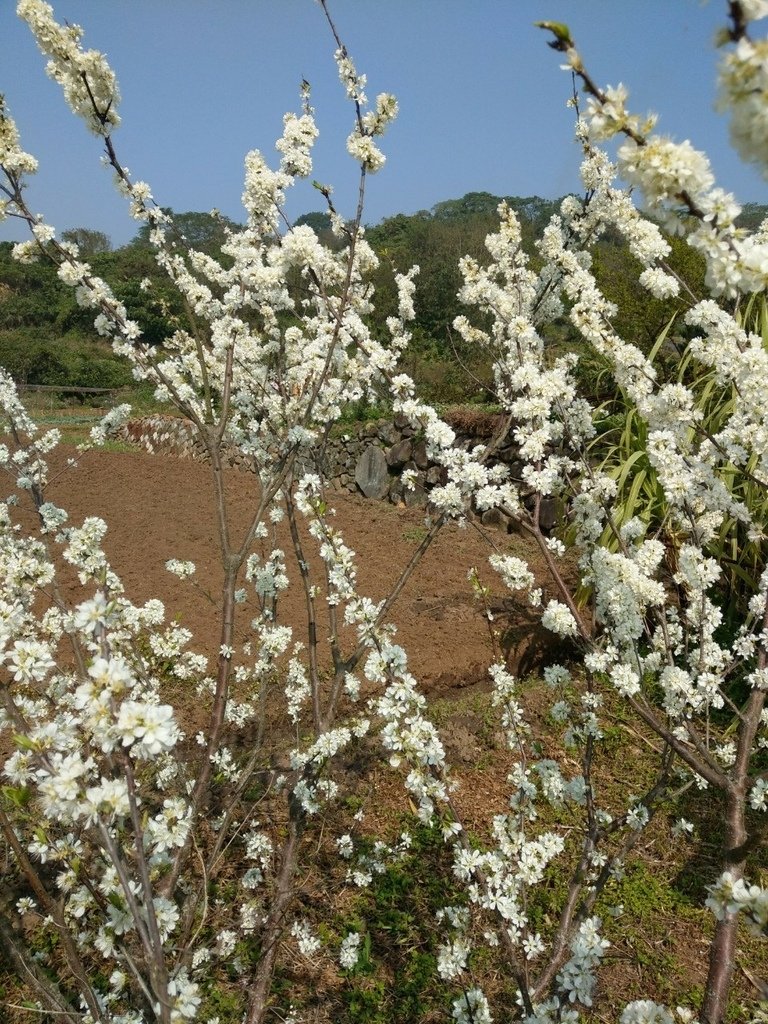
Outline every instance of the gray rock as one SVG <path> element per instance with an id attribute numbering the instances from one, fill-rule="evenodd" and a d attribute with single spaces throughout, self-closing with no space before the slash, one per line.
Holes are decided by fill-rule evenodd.
<path id="1" fill-rule="evenodd" d="M 506 518 L 500 510 L 496 508 L 486 510 L 482 515 L 481 518 L 482 525 L 493 527 L 502 527 L 506 528 Z"/>
<path id="2" fill-rule="evenodd" d="M 391 480 L 389 490 L 389 497 L 391 502 L 395 504 L 401 503 L 403 499 L 403 493 L 404 489 L 402 481 L 399 477 L 393 477 Z"/>
<path id="3" fill-rule="evenodd" d="M 558 523 L 558 502 L 553 496 L 545 496 L 541 498 L 539 514 L 539 523 L 542 530 L 548 533 L 553 530 Z M 529 512 L 534 513 L 536 505 L 536 497 L 535 493 L 523 494 L 523 503 Z"/>
<path id="4" fill-rule="evenodd" d="M 515 443 L 510 445 L 504 446 L 498 451 L 497 456 L 498 460 L 507 463 L 511 462 L 517 459 L 519 448 Z"/>
<path id="5" fill-rule="evenodd" d="M 423 481 L 423 477 L 415 479 L 413 489 L 404 488 L 402 497 L 407 507 L 425 505 L 427 496 Z"/>
<path id="6" fill-rule="evenodd" d="M 355 469 L 355 482 L 366 497 L 377 499 L 383 498 L 388 492 L 390 484 L 387 461 L 382 450 L 371 444 L 364 452 L 357 462 Z"/>
<path id="7" fill-rule="evenodd" d="M 412 455 L 413 460 L 418 468 L 422 470 L 426 470 L 429 464 L 427 454 L 427 448 L 425 439 L 421 439 L 413 444 Z"/>
<path id="8" fill-rule="evenodd" d="M 558 522 L 558 509 L 556 499 L 550 496 L 542 497 L 540 508 L 539 522 L 542 530 L 548 532 L 554 529 Z"/>
<path id="9" fill-rule="evenodd" d="M 378 430 L 378 436 L 381 441 L 388 446 L 395 444 L 399 439 L 399 434 L 393 423 L 385 422 L 380 424 Z"/>
<path id="10" fill-rule="evenodd" d="M 396 469 L 401 467 L 411 459 L 413 446 L 410 440 L 405 439 L 392 446 L 387 453 L 386 460 L 389 466 Z"/>

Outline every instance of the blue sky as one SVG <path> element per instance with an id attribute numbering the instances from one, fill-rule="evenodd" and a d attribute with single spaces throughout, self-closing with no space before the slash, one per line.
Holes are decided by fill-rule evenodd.
<path id="1" fill-rule="evenodd" d="M 382 143 L 388 163 L 369 183 L 365 221 L 371 223 L 398 212 L 412 212 L 471 191 L 554 197 L 578 189 L 578 151 L 572 140 L 573 113 L 565 108 L 571 82 L 534 20 L 566 20 L 593 75 L 601 84 L 624 82 L 630 90 L 630 106 L 639 112 L 658 111 L 662 131 L 707 150 L 719 181 L 742 201 L 768 202 L 768 187 L 755 171 L 741 166 L 729 148 L 726 119 L 714 112 L 716 55 L 712 37 L 726 18 L 723 0 L 331 0 L 333 17 L 358 68 L 369 76 L 368 94 L 393 91 L 400 102 L 400 117 Z M 58 17 L 84 25 L 85 45 L 106 51 L 121 84 L 123 124 L 114 137 L 120 157 L 136 176 L 149 182 L 158 201 L 179 211 L 218 209 L 241 220 L 242 162 L 246 151 L 257 147 L 277 163 L 274 147 L 286 109 L 298 109 L 298 86 L 303 77 L 310 81 L 321 135 L 316 151 L 315 178 L 334 185 L 337 208 L 349 215 L 355 202 L 356 171 L 343 146 L 353 120 L 332 61 L 333 43 L 318 4 L 310 0 L 60 0 L 53 5 Z M 59 229 L 84 226 L 106 231 L 116 246 L 130 240 L 136 229 L 100 161 L 100 144 L 67 110 L 25 25 L 16 18 L 12 0 L 0 3 L 0 88 L 21 131 L 24 146 L 40 159 L 40 172 L 29 182 L 29 204 Z M 287 209 L 290 217 L 321 207 L 309 186 L 294 190 Z M 26 237 L 17 224 L 0 224 L 0 239 Z"/>

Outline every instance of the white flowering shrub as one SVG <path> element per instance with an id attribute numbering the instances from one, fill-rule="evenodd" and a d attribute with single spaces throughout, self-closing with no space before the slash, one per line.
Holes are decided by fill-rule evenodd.
<path id="1" fill-rule="evenodd" d="M 101 53 L 81 48 L 82 30 L 60 25 L 42 0 L 17 3 L 73 111 L 101 138 L 118 189 L 148 233 L 157 259 L 191 314 L 162 348 L 150 346 L 103 280 L 27 203 L 27 179 L 37 168 L 5 106 L 0 106 L 0 216 L 26 220 L 32 239 L 15 247 L 19 261 L 49 258 L 120 354 L 190 423 L 209 455 L 223 572 L 217 656 L 209 662 L 158 601 L 134 606 L 102 550 L 106 524 L 95 517 L 76 524 L 47 498 L 48 457 L 60 439 L 30 421 L 7 374 L 0 374 L 4 437 L 0 461 L 16 488 L 0 506 L 0 719 L 3 783 L 0 820 L 4 859 L 0 947 L 43 1019 L 92 1024 L 217 1020 L 205 1000 L 229 969 L 238 976 L 236 1019 L 258 1024 L 273 1011 L 273 978 L 280 956 L 353 973 L 368 946 L 358 926 L 333 936 L 307 918 L 298 898 L 302 868 L 324 840 L 332 845 L 345 884 L 364 888 L 410 854 L 410 834 L 357 849 L 353 823 L 328 838 L 316 823 L 344 797 L 346 760 L 372 733 L 402 777 L 416 815 L 442 835 L 462 899 L 439 910 L 435 973 L 446 986 L 446 1020 L 574 1021 L 594 1000 L 607 947 L 598 911 L 653 816 L 691 787 L 708 788 L 723 808 L 724 835 L 707 902 L 715 920 L 703 1003 L 671 1010 L 645 999 L 614 1009 L 623 1021 L 724 1020 L 736 960 L 738 919 L 764 933 L 768 896 L 748 873 L 765 834 L 768 661 L 768 569 L 755 573 L 748 613 L 732 635 L 725 634 L 715 591 L 721 569 L 707 550 L 728 521 L 762 537 L 766 527 L 724 481 L 741 472 L 764 487 L 768 478 L 768 353 L 734 315 L 740 299 L 767 286 L 768 226 L 749 237 L 735 226 L 738 203 L 717 187 L 705 154 L 661 136 L 627 109 L 627 90 L 595 85 L 563 25 L 544 23 L 588 97 L 577 122 L 585 198 L 568 198 L 540 238 L 537 273 L 523 253 L 516 215 L 502 205 L 498 231 L 487 238 L 488 264 L 463 259 L 459 334 L 492 357 L 496 392 L 519 446 L 532 506 L 493 457 L 507 430 L 468 452 L 397 364 L 408 343 L 417 268 L 397 278 L 399 309 L 384 344 L 367 327 L 373 299 L 367 277 L 378 263 L 361 227 L 365 178 L 385 164 L 379 141 L 398 109 L 388 93 L 368 104 L 365 85 L 331 23 L 340 78 L 354 114 L 347 149 L 360 168 L 360 200 L 354 221 L 343 222 L 323 185 L 337 246 L 327 249 L 309 226 L 281 229 L 284 194 L 297 178 L 310 176 L 316 128 L 307 87 L 299 114 L 286 114 L 277 170 L 256 150 L 245 157 L 245 228 L 228 233 L 223 262 L 176 245 L 149 187 L 122 166 L 113 137 L 119 123 L 117 82 Z M 501 584 L 525 597 L 546 630 L 571 646 L 573 659 L 543 669 L 566 758 L 545 758 L 527 719 L 524 690 L 502 661 L 490 666 L 494 703 L 511 762 L 507 810 L 490 820 L 484 841 L 465 828 L 443 742 L 387 617 L 393 601 L 445 522 L 499 507 L 507 512 L 538 548 L 549 573 L 545 591 L 524 559 L 492 554 Z M 376 603 L 358 590 L 356 557 L 336 527 L 319 467 L 323 438 L 345 408 L 376 386 L 388 386 L 395 410 L 420 430 L 446 481 L 432 491 L 427 535 L 388 598 Z M 678 294 L 681 284 L 665 267 L 669 246 L 656 222 L 684 237 L 706 259 L 708 297 L 692 297 L 686 315 L 693 358 L 734 396 L 715 433 L 701 430 L 694 397 L 682 382 L 666 383 L 643 353 L 612 330 L 612 309 L 590 273 L 590 246 L 610 228 L 643 265 L 639 283 L 657 297 Z M 547 326 L 564 315 L 603 359 L 648 429 L 648 450 L 680 545 L 670 571 L 663 542 L 637 518 L 616 525 L 616 483 L 588 457 L 595 411 L 577 389 L 574 354 L 551 359 L 542 340 Z M 768 13 L 759 0 L 732 0 L 720 89 L 741 155 L 765 167 L 766 42 L 752 40 L 752 21 Z M 598 782 L 607 712 L 618 705 L 648 743 L 652 779 L 618 802 Z M 253 513 L 245 532 L 234 530 L 223 468 L 222 444 L 238 447 L 253 474 Z M 591 592 L 589 607 L 578 604 L 564 546 L 541 529 L 541 500 L 554 497 L 569 507 L 581 583 Z M 496 1006 L 475 978 L 481 948 L 513 982 L 516 1004 Z M 569 875 L 562 900 L 541 924 L 531 907 L 556 864 Z M 304 593 L 307 628 L 301 638 L 280 620 L 280 597 L 290 584 Z M 293 580 L 271 528 L 286 518 L 298 568 Z M 638 188 L 656 220 L 645 220 L 615 177 Z M 226 874 L 234 886 L 229 900 L 209 905 L 210 886 Z M 195 580 L 195 563 L 172 558 L 166 568 L 182 580 Z M 128 414 L 121 406 L 94 434 L 94 444 Z M 617 167 L 597 146 L 620 135 Z M 181 683 L 194 693 L 195 713 L 175 698 Z M 74 600 L 61 585 L 74 572 L 82 589 Z"/>

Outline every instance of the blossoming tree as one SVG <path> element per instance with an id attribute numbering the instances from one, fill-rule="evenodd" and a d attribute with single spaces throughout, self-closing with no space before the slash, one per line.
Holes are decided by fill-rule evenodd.
<path id="1" fill-rule="evenodd" d="M 728 1008 L 740 916 L 758 933 L 768 924 L 768 893 L 749 879 L 750 860 L 764 841 L 767 800 L 768 570 L 756 574 L 746 617 L 730 635 L 722 627 L 714 543 L 729 523 L 762 540 L 765 525 L 726 484 L 736 474 L 766 487 L 768 353 L 737 316 L 743 298 L 767 287 L 768 226 L 748 237 L 735 226 L 739 205 L 715 183 L 705 154 L 654 133 L 654 122 L 631 114 L 623 87 L 602 89 L 592 80 L 564 25 L 543 23 L 587 98 L 577 120 L 584 196 L 567 198 L 539 241 L 541 269 L 535 273 L 521 249 L 517 217 L 502 205 L 499 230 L 488 238 L 489 265 L 463 260 L 461 336 L 490 352 L 504 425 L 490 442 L 467 452 L 397 364 L 408 342 L 417 268 L 398 276 L 399 310 L 382 342 L 366 326 L 373 299 L 366 279 L 377 262 L 361 228 L 366 178 L 385 163 L 378 141 L 398 111 L 394 97 L 381 93 L 373 103 L 321 0 L 336 45 L 336 63 L 355 118 L 346 148 L 361 169 L 357 216 L 343 222 L 322 185 L 338 245 L 326 249 L 309 226 L 283 227 L 284 194 L 296 178 L 311 175 L 316 126 L 306 86 L 300 114 L 286 114 L 277 171 L 255 150 L 245 161 L 245 228 L 229 232 L 221 260 L 177 245 L 149 186 L 128 174 L 114 144 L 120 98 L 115 77 L 102 54 L 82 48 L 80 27 L 60 24 L 42 0 L 17 3 L 71 108 L 101 140 L 116 183 L 189 311 L 189 322 L 160 349 L 145 344 L 137 324 L 77 250 L 28 206 L 25 180 L 37 169 L 6 107 L 0 105 L 0 216 L 26 220 L 32 237 L 14 249 L 19 261 L 48 258 L 134 372 L 193 425 L 209 456 L 222 566 L 218 653 L 211 666 L 157 601 L 134 605 L 102 550 L 106 524 L 92 517 L 77 525 L 47 497 L 48 457 L 60 437 L 35 428 L 6 374 L 0 380 L 5 436 L 0 461 L 20 492 L 0 504 L 0 680 L 3 775 L 0 827 L 9 870 L 1 883 L 0 946 L 45 1020 L 107 1024 L 207 1020 L 206 994 L 241 942 L 249 951 L 236 1015 L 253 1024 L 289 1010 L 274 1001 L 272 979 L 284 943 L 312 957 L 321 943 L 297 911 L 297 880 L 320 815 L 343 795 L 340 766 L 365 735 L 374 734 L 402 775 L 418 817 L 441 830 L 465 897 L 438 914 L 444 937 L 436 963 L 456 1022 L 490 1022 L 495 1011 L 473 974 L 475 953 L 484 945 L 514 982 L 518 1006 L 496 1014 L 540 1023 L 574 1019 L 591 1004 L 606 942 L 597 910 L 653 815 L 692 786 L 713 790 L 726 819 L 719 878 L 711 878 L 708 903 L 716 919 L 703 1002 L 672 1011 L 647 999 L 617 1009 L 623 1022 L 722 1021 Z M 574 660 L 545 668 L 555 719 L 573 753 L 567 764 L 543 758 L 526 722 L 524 691 L 502 662 L 489 666 L 495 703 L 514 765 L 507 811 L 490 821 L 485 846 L 464 828 L 444 747 L 387 619 L 393 602 L 445 522 L 502 507 L 538 547 L 549 572 L 548 601 L 528 564 L 501 551 L 490 558 L 505 587 L 524 594 L 548 631 L 573 643 Z M 358 591 L 355 556 L 335 527 L 320 468 L 324 440 L 346 404 L 385 384 L 396 410 L 422 432 L 446 482 L 432 491 L 427 534 L 387 599 L 376 603 Z M 692 357 L 733 399 L 716 432 L 702 426 L 694 383 L 666 383 L 646 355 L 613 332 L 612 312 L 590 272 L 590 248 L 607 228 L 620 234 L 643 267 L 639 282 L 657 297 L 686 288 L 664 265 L 669 247 L 656 222 L 684 237 L 706 260 L 708 296 L 688 296 Z M 590 456 L 596 412 L 578 392 L 575 354 L 551 359 L 542 339 L 546 326 L 564 315 L 602 357 L 648 427 L 648 451 L 676 539 L 672 568 L 665 532 L 617 514 L 617 484 Z M 753 22 L 768 13 L 765 0 L 730 0 L 720 91 L 740 154 L 768 167 L 768 43 L 752 40 Z M 618 700 L 651 749 L 652 781 L 619 807 L 599 782 L 605 708 Z M 409 846 L 409 836 L 359 852 L 348 830 L 333 837 L 349 885 L 362 885 Z M 306 611 L 306 632 L 299 638 L 280 619 L 280 596 L 289 583 L 286 555 L 273 542 L 273 525 L 287 519 Z M 564 566 L 565 545 L 541 529 L 541 500 L 554 496 L 568 505 L 586 603 L 579 601 Z M 253 512 L 244 532 L 234 527 L 222 452 L 224 442 L 238 447 L 253 474 Z M 569 873 L 566 894 L 545 928 L 534 925 L 529 898 L 558 860 Z M 532 508 L 492 455 L 511 428 L 519 445 Z M 195 740 L 183 736 L 184 709 L 169 702 L 181 683 L 196 694 L 206 721 Z M 208 906 L 209 885 L 230 865 L 238 866 L 237 897 L 225 908 Z M 361 934 L 350 930 L 336 948 L 340 968 L 351 971 L 360 956 Z M 614 180 L 617 174 L 640 191 L 655 220 L 646 219 Z M 93 434 L 97 444 L 129 413 L 121 406 Z M 60 584 L 73 566 L 83 590 L 73 602 Z M 597 144 L 623 136 L 615 167 Z M 195 564 L 171 559 L 168 571 L 192 578 Z M 34 527 L 20 512 L 25 500 L 35 511 Z"/>

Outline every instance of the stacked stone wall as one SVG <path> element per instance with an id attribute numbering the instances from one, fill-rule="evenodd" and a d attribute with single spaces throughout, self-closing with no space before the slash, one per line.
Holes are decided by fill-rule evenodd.
<path id="1" fill-rule="evenodd" d="M 355 424 L 329 438 L 317 454 L 318 465 L 333 490 L 359 494 L 372 499 L 410 506 L 428 504 L 430 489 L 445 482 L 445 470 L 429 460 L 425 441 L 404 417 Z M 122 438 L 151 452 L 207 460 L 206 448 L 189 421 L 175 417 L 154 415 L 129 421 L 119 432 Z M 467 410 L 459 410 L 445 417 L 456 433 L 458 445 L 467 449 L 486 443 L 504 428 L 504 433 L 492 461 L 507 464 L 512 481 L 521 486 L 525 501 L 533 501 L 522 482 L 522 462 L 509 425 L 505 427 L 500 416 Z M 226 465 L 249 469 L 249 460 L 232 447 L 225 445 L 222 451 Z M 552 499 L 543 499 L 542 526 L 552 528 L 556 521 L 556 507 Z M 504 515 L 494 510 L 482 516 L 486 525 L 509 526 Z M 405 487 L 401 474 L 409 469 L 414 488 Z"/>

